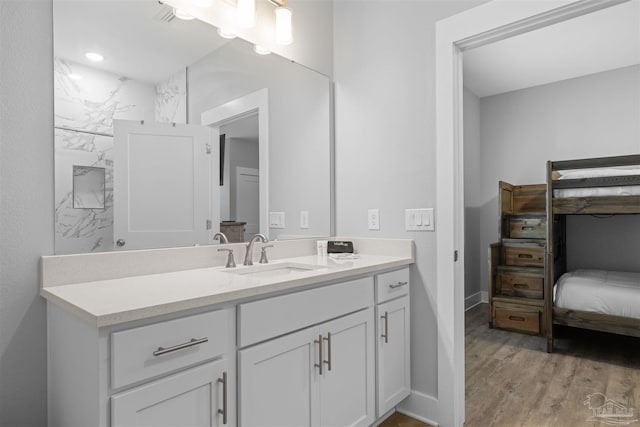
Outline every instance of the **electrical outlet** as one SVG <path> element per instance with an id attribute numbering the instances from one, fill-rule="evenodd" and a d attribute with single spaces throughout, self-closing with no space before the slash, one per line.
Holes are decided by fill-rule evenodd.
<path id="1" fill-rule="evenodd" d="M 308 229 L 309 227 L 309 212 L 307 211 L 300 211 L 300 228 L 303 229 Z"/>
<path id="2" fill-rule="evenodd" d="M 380 230 L 380 226 L 379 209 L 369 209 L 368 212 L 368 229 L 371 230 Z"/>

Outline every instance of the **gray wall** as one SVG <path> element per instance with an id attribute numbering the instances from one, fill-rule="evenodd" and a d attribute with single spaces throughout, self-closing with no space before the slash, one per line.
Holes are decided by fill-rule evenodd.
<path id="1" fill-rule="evenodd" d="M 481 202 L 480 193 L 481 187 L 480 140 L 480 99 L 472 92 L 465 89 L 463 95 L 464 109 L 463 113 L 464 121 L 464 184 L 465 218 L 465 308 L 480 301 L 481 282 L 480 273 L 480 254 L 483 250 L 480 241 L 480 210 Z"/>
<path id="2" fill-rule="evenodd" d="M 397 1 L 337 1 L 334 5 L 334 75 L 335 81 L 336 223 L 338 235 L 415 238 L 416 264 L 411 268 L 412 316 L 411 342 L 412 348 L 412 389 L 423 398 L 421 408 L 411 407 L 425 417 L 437 417 L 434 408 L 438 393 L 437 369 L 436 280 L 436 236 L 439 218 L 435 218 L 436 232 L 405 232 L 404 227 L 404 208 L 434 207 L 436 198 L 435 87 L 435 21 L 482 3 L 463 1 Z M 367 208 L 380 208 L 380 231 L 368 231 L 367 226 Z"/>
<path id="3" fill-rule="evenodd" d="M 0 6 L 0 167 L 0 426 L 46 426 L 46 313 L 44 300 L 39 297 L 39 256 L 53 254 L 53 93 L 52 0 L 2 0 Z"/>
<path id="4" fill-rule="evenodd" d="M 485 248 L 498 237 L 498 217 L 497 188 L 499 179 L 515 184 L 545 183 L 546 161 L 633 154 L 640 153 L 640 66 L 633 66 L 484 98 L 480 100 L 482 185 L 481 194 L 481 247 Z M 640 270 L 637 255 L 640 251 L 640 216 L 603 219 L 568 217 L 568 263 L 570 268 L 604 266 L 633 271 Z M 482 289 L 487 291 L 487 253 L 483 248 L 480 262 Z M 604 234 L 614 236 L 613 243 L 617 250 L 609 250 L 611 243 L 604 244 Z M 592 240 L 592 228 L 598 228 L 596 238 Z M 605 223 L 607 228 L 599 228 Z"/>

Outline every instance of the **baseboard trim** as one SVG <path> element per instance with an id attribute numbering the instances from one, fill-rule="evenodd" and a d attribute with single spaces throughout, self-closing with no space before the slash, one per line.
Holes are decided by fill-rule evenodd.
<path id="1" fill-rule="evenodd" d="M 465 298 L 465 311 L 466 311 L 482 303 L 488 303 L 488 292 L 482 291 L 471 295 Z"/>
<path id="2" fill-rule="evenodd" d="M 429 424 L 435 427 L 439 426 L 438 422 L 433 419 L 438 413 L 438 400 L 432 396 L 416 391 L 412 391 L 411 394 L 396 407 L 397 412 L 398 412 Z"/>

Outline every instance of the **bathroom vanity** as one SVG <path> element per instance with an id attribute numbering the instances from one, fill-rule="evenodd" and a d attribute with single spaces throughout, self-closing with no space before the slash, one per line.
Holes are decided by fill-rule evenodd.
<path id="1" fill-rule="evenodd" d="M 414 260 L 412 240 L 351 239 L 360 253 L 355 259 L 336 259 L 315 255 L 315 240 L 273 242 L 270 264 L 224 268 L 224 256 L 215 250 L 227 246 L 240 254 L 245 245 L 235 245 L 51 257 L 43 257 L 42 294 L 48 301 L 49 426 L 135 426 L 139 425 L 240 426 L 270 425 L 313 426 L 369 426 L 381 418 L 410 393 L 409 296 L 410 283 L 409 266 Z M 195 259 L 204 259 L 210 253 L 214 267 L 192 268 Z M 154 266 L 163 265 L 163 272 L 153 274 Z"/>

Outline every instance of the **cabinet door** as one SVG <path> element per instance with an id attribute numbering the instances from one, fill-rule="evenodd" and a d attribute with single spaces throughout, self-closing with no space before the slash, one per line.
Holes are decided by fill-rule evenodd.
<path id="1" fill-rule="evenodd" d="M 378 416 L 382 416 L 410 394 L 410 322 L 409 295 L 401 298 L 376 306 L 376 316 L 378 328 L 377 339 L 377 350 L 378 354 L 377 375 L 378 380 L 377 389 L 377 400 Z"/>
<path id="2" fill-rule="evenodd" d="M 375 421 L 375 379 L 374 375 L 375 357 L 373 309 L 372 308 L 329 322 L 320 326 L 320 331 L 323 337 L 323 358 L 324 370 L 319 382 L 320 390 L 320 425 L 329 427 L 368 426 Z"/>
<path id="3" fill-rule="evenodd" d="M 239 376 L 238 393 L 239 405 L 238 409 L 239 425 L 246 427 L 262 426 L 279 427 L 294 427 L 317 426 L 317 409 L 319 404 L 317 391 L 318 369 L 314 365 L 319 363 L 318 358 L 319 349 L 317 328 L 309 328 L 238 352 L 238 368 Z"/>
<path id="4" fill-rule="evenodd" d="M 228 363 L 225 358 L 216 362 L 210 363 L 194 368 L 185 371 L 115 395 L 111 399 L 112 427 L 137 426 L 159 427 L 188 426 L 213 426 L 234 425 L 234 420 L 228 419 L 224 425 L 224 416 L 220 411 L 224 410 L 224 400 L 228 409 L 236 403 L 232 396 L 229 392 L 224 398 L 225 388 L 223 381 L 224 373 L 227 373 L 227 381 L 233 381 L 234 375 L 227 371 Z"/>

